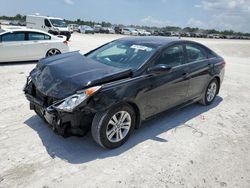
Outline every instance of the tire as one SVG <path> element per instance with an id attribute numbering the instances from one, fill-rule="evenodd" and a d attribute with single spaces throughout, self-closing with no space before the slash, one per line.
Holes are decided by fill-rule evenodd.
<path id="1" fill-rule="evenodd" d="M 208 85 L 204 94 L 203 95 L 203 96 L 200 102 L 201 104 L 206 106 L 211 104 L 213 102 L 217 95 L 219 90 L 219 84 L 217 79 L 213 79 Z"/>
<path id="2" fill-rule="evenodd" d="M 46 54 L 46 57 L 50 57 L 56 55 L 61 54 L 60 50 L 53 48 L 49 50 L 48 50 Z"/>
<path id="3" fill-rule="evenodd" d="M 136 117 L 135 113 L 133 109 L 130 105 L 126 104 L 122 104 L 120 105 L 112 108 L 104 112 L 100 112 L 96 113 L 92 122 L 92 125 L 91 130 L 92 136 L 96 143 L 105 148 L 111 149 L 116 148 L 124 144 L 128 139 L 134 129 L 136 121 Z M 113 120 L 114 117 L 117 121 Z M 117 125 L 114 125 L 116 121 Z M 120 123 L 119 125 L 119 121 L 120 119 Z M 123 121 L 121 120 L 124 119 Z"/>

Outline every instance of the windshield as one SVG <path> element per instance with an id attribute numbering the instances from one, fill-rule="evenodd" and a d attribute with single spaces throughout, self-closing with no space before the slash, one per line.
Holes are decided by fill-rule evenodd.
<path id="1" fill-rule="evenodd" d="M 65 22 L 63 20 L 57 19 L 50 19 L 51 22 L 53 26 L 58 27 L 67 27 Z"/>
<path id="2" fill-rule="evenodd" d="M 128 68 L 133 70 L 137 69 L 144 63 L 153 55 L 156 50 L 157 49 L 153 46 L 146 45 L 136 44 L 132 42 L 124 41 L 114 41 L 94 51 L 87 55 L 87 57 L 104 64 L 115 67 L 127 69 Z"/>

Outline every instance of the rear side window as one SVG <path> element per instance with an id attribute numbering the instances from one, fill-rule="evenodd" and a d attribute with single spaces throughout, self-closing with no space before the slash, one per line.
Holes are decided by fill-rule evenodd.
<path id="1" fill-rule="evenodd" d="M 201 61 L 207 59 L 206 55 L 199 46 L 192 44 L 186 44 L 187 60 L 188 64 L 190 62 Z"/>
<path id="2" fill-rule="evenodd" d="M 207 52 L 209 58 L 215 58 L 219 56 L 216 54 L 216 53 L 209 49 L 206 49 L 206 53 Z"/>
<path id="3" fill-rule="evenodd" d="M 184 58 L 184 53 L 183 46 L 181 45 L 176 45 L 169 47 L 165 50 L 162 53 L 160 57 L 156 62 L 155 64 L 166 64 L 173 67 L 176 66 L 183 64 L 185 59 Z"/>
<path id="4" fill-rule="evenodd" d="M 25 39 L 25 33 L 21 32 L 16 32 L 18 33 L 9 33 L 2 35 L 1 40 L 3 42 L 9 42 L 20 41 L 24 41 Z"/>
<path id="5" fill-rule="evenodd" d="M 42 33 L 33 32 L 29 32 L 28 35 L 28 40 L 50 40 L 50 36 L 47 35 Z"/>

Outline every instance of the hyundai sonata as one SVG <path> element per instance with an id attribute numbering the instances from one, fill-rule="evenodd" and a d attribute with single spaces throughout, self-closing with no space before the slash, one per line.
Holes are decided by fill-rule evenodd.
<path id="1" fill-rule="evenodd" d="M 62 135 L 70 133 L 73 134 L 83 135 L 90 130 L 95 141 L 101 146 L 107 148 L 115 148 L 120 146 L 125 143 L 134 129 L 140 127 L 141 122 L 161 112 L 172 108 L 197 102 L 207 105 L 212 103 L 219 91 L 224 75 L 225 63 L 224 59 L 205 46 L 196 42 L 160 37 L 127 37 L 129 38 L 118 39 L 89 52 L 83 56 L 77 52 L 72 52 L 40 60 L 35 69 L 30 72 L 24 91 L 27 98 L 30 102 L 30 108 L 40 116 L 58 133 Z"/>

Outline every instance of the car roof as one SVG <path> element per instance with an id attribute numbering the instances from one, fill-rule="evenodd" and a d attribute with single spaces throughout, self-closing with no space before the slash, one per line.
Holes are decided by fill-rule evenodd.
<path id="1" fill-rule="evenodd" d="M 172 43 L 179 42 L 186 42 L 196 44 L 200 46 L 205 46 L 197 42 L 193 41 L 180 39 L 177 37 L 173 37 L 155 36 L 135 36 L 133 37 L 126 37 L 118 39 L 116 40 L 120 41 L 124 41 L 131 42 L 137 44 L 146 45 L 146 44 L 158 47 L 161 47 L 166 46 Z"/>
<path id="2" fill-rule="evenodd" d="M 64 20 L 61 18 L 48 16 L 36 15 L 26 15 L 29 17 L 37 17 L 42 18 L 53 19 Z"/>
<path id="3" fill-rule="evenodd" d="M 21 28 L 7 28 L 3 30 L 6 31 L 0 34 L 4 34 L 3 33 L 15 32 L 19 31 L 24 32 L 37 32 L 52 36 L 52 35 L 46 32 L 39 30 L 35 29 Z"/>
<path id="4" fill-rule="evenodd" d="M 159 46 L 164 46 L 169 44 L 173 42 L 182 41 L 184 42 L 185 41 L 177 38 L 156 36 L 138 36 L 136 37 L 127 37 L 119 39 L 117 40 L 120 41 L 124 41 L 131 42 L 139 44 L 149 44 Z"/>

